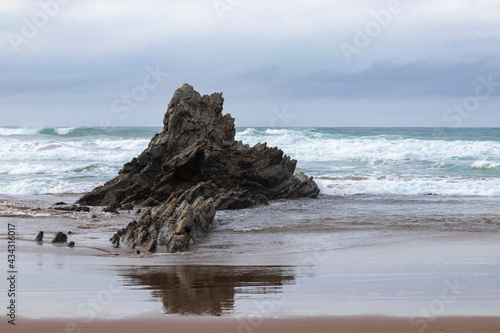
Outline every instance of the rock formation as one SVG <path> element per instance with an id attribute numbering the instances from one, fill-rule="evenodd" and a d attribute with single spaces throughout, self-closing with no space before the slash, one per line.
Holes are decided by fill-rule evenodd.
<path id="1" fill-rule="evenodd" d="M 89 207 L 83 206 L 74 205 L 68 206 L 63 206 L 59 205 L 62 203 L 58 203 L 56 207 L 48 207 L 55 210 L 64 211 L 84 212 L 90 212 L 90 211 Z"/>
<path id="2" fill-rule="evenodd" d="M 54 238 L 51 243 L 65 243 L 67 240 L 67 235 L 62 232 L 58 232 Z"/>
<path id="3" fill-rule="evenodd" d="M 42 231 L 40 231 L 37 235 L 35 239 L 35 241 L 40 242 L 44 241 L 43 240 L 44 232 Z"/>
<path id="4" fill-rule="evenodd" d="M 296 163 L 277 148 L 268 148 L 265 143 L 250 147 L 235 139 L 234 119 L 228 114 L 222 116 L 223 100 L 221 92 L 203 96 L 186 84 L 175 92 L 165 115 L 163 131 L 153 137 L 146 150 L 123 167 L 118 176 L 83 196 L 77 203 L 88 205 L 113 205 L 136 204 L 148 207 L 142 210 L 137 221 L 132 222 L 116 234 L 131 248 L 143 245 L 151 252 L 158 246 L 166 247 L 167 252 L 176 252 L 187 248 L 191 239 L 196 238 L 207 231 L 213 220 L 216 210 L 244 208 L 265 203 L 269 200 L 283 198 L 317 197 L 319 189 L 313 179 L 301 173 L 294 175 Z"/>

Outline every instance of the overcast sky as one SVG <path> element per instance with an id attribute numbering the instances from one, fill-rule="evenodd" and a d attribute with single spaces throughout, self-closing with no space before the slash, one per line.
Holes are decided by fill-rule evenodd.
<path id="1" fill-rule="evenodd" d="M 498 0 L 457 1 L 295 0 L 1 0 L 0 8 L 0 126 L 161 126 L 163 115 L 175 89 L 187 82 L 203 95 L 222 91 L 225 98 L 225 112 L 231 113 L 238 126 L 500 126 L 500 5 Z"/>

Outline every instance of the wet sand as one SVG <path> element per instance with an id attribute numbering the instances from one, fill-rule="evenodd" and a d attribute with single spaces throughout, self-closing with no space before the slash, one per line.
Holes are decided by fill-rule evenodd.
<path id="1" fill-rule="evenodd" d="M 158 319 L 142 318 L 119 320 L 96 320 L 89 323 L 82 323 L 58 320 L 32 320 L 20 319 L 15 328 L 3 322 L 0 326 L 1 332 L 17 332 L 21 333 L 44 332 L 105 332 L 109 333 L 164 332 L 178 332 L 189 333 L 193 332 L 219 333 L 224 332 L 247 333 L 270 333 L 285 332 L 292 333 L 296 332 L 319 333 L 327 332 L 354 333 L 364 332 L 368 333 L 389 332 L 401 333 L 422 332 L 469 333 L 474 332 L 500 332 L 500 317 L 441 317 L 422 320 L 413 326 L 407 318 L 389 317 L 378 317 L 360 316 L 358 317 L 317 317 L 273 319 L 267 318 L 191 318 L 187 317 Z"/>
<path id="2" fill-rule="evenodd" d="M 273 251 L 266 247 L 261 233 L 214 232 L 187 252 L 176 254 L 138 254 L 125 247 L 114 249 L 108 239 L 117 227 L 125 225 L 134 215 L 126 213 L 116 216 L 99 212 L 100 207 L 89 213 L 63 214 L 48 210 L 34 211 L 23 206 L 18 212 L 29 212 L 29 216 L 12 215 L 0 217 L 0 222 L 16 224 L 19 273 L 17 324 L 15 328 L 3 320 L 0 324 L 0 332 L 309 332 L 453 332 L 500 332 L 500 282 L 500 242 L 497 233 L 488 231 L 497 227 L 495 223 L 486 223 L 484 227 L 463 231 L 459 228 L 445 230 L 421 228 L 399 231 L 391 228 L 363 231 L 337 229 L 308 236 L 315 247 L 291 247 L 279 246 Z M 75 248 L 50 243 L 51 236 L 58 230 L 75 232 L 69 237 L 77 243 Z M 291 243 L 303 240 L 303 233 L 281 231 L 279 235 Z M 235 251 L 220 246 L 230 240 L 253 251 Z M 40 244 L 32 240 L 39 230 L 47 231 L 46 241 Z M 0 234 L 3 243 L 6 238 L 4 229 Z"/>
<path id="3" fill-rule="evenodd" d="M 174 255 L 113 255 L 91 248 L 71 248 L 20 240 L 18 316 L 33 319 L 54 318 L 83 321 L 87 320 L 124 319 L 139 316 L 153 318 L 184 316 L 208 316 L 232 318 L 255 316 L 270 318 L 309 317 L 394 316 L 405 318 L 415 317 L 416 323 L 426 317 L 441 317 L 500 316 L 498 301 L 500 297 L 500 263 L 498 259 L 500 244 L 494 235 L 488 237 L 481 235 L 480 239 L 475 239 L 410 241 L 360 247 L 326 252 L 252 256 L 207 256 L 197 253 L 185 253 Z"/>

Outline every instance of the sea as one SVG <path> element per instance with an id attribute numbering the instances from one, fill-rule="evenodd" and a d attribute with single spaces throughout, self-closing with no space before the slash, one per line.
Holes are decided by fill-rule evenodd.
<path id="1" fill-rule="evenodd" d="M 276 146 L 298 161 L 297 170 L 315 177 L 323 195 L 349 197 L 361 196 L 403 198 L 425 195 L 435 195 L 443 197 L 500 197 L 500 129 L 496 128 L 237 128 L 236 139 L 251 145 L 261 142 L 267 142 L 269 146 Z M 114 177 L 122 166 L 145 149 L 153 135 L 162 128 L 138 127 L 100 128 L 25 128 L 3 127 L 0 131 L 0 194 L 10 195 L 81 194 Z"/>
<path id="2" fill-rule="evenodd" d="M 500 128 L 237 128 L 236 139 L 250 145 L 265 142 L 270 146 L 277 146 L 298 162 L 296 171 L 313 176 L 321 191 L 318 199 L 275 200 L 266 205 L 245 209 L 218 212 L 209 234 L 193 243 L 189 250 L 183 254 L 152 256 L 144 262 L 136 256 L 112 269 L 106 255 L 117 255 L 107 239 L 118 229 L 125 226 L 133 217 L 134 212 L 117 218 L 100 212 L 96 222 L 88 213 L 72 213 L 66 219 L 46 208 L 61 200 L 71 204 L 82 195 L 116 176 L 121 167 L 144 150 L 155 133 L 162 128 L 144 127 L 118 127 L 108 128 L 86 127 L 0 127 L 0 217 L 18 224 L 20 241 L 32 241 L 40 229 L 48 234 L 71 228 L 76 231 L 72 237 L 79 247 L 98 252 L 103 263 L 100 274 L 93 278 L 104 286 L 112 272 L 131 296 L 123 296 L 116 305 L 99 314 L 111 318 L 134 312 L 136 302 L 142 304 L 145 311 L 157 311 L 168 314 L 245 316 L 256 311 L 267 316 L 387 314 L 392 315 L 410 315 L 429 305 L 449 283 L 465 285 L 460 297 L 438 315 L 498 315 L 500 260 L 498 253 L 500 236 Z M 33 284 L 34 293 L 26 299 L 27 308 L 39 317 L 50 315 L 50 307 L 39 309 L 65 281 L 60 281 L 52 288 L 40 284 L 40 257 L 25 255 L 27 270 L 24 276 L 27 285 Z M 61 263 L 58 258 L 45 263 L 46 274 L 65 266 L 64 272 L 81 272 L 87 280 L 100 265 L 86 257 L 77 265 L 69 259 Z M 78 303 L 70 306 L 60 300 L 53 302 L 53 309 L 73 317 Z M 71 294 L 77 301 L 88 296 L 89 290 Z"/>

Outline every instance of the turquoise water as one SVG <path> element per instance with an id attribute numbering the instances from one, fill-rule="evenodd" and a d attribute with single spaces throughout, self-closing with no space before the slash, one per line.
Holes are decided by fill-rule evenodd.
<path id="1" fill-rule="evenodd" d="M 323 194 L 340 196 L 365 195 L 413 195 L 432 194 L 448 196 L 500 196 L 500 129 L 496 128 L 268 128 L 238 128 L 236 138 L 251 145 L 261 142 L 267 142 L 269 146 L 277 146 L 293 158 L 298 160 L 297 170 L 315 176 Z M 28 128 L 2 127 L 0 131 L 0 194 L 44 194 L 83 193 L 115 176 L 121 167 L 146 148 L 152 136 L 162 128 L 138 127 L 100 128 Z"/>
<path id="2" fill-rule="evenodd" d="M 318 182 L 324 194 L 341 195 L 374 194 L 394 194 L 417 195 L 422 194 L 492 196 L 500 195 L 500 129 L 459 129 L 437 128 L 325 128 L 303 129 L 277 129 L 251 128 L 240 131 L 237 137 L 245 142 L 252 144 L 265 140 L 272 146 L 278 146 L 291 156 L 299 161 L 297 169 L 320 178 Z"/>

